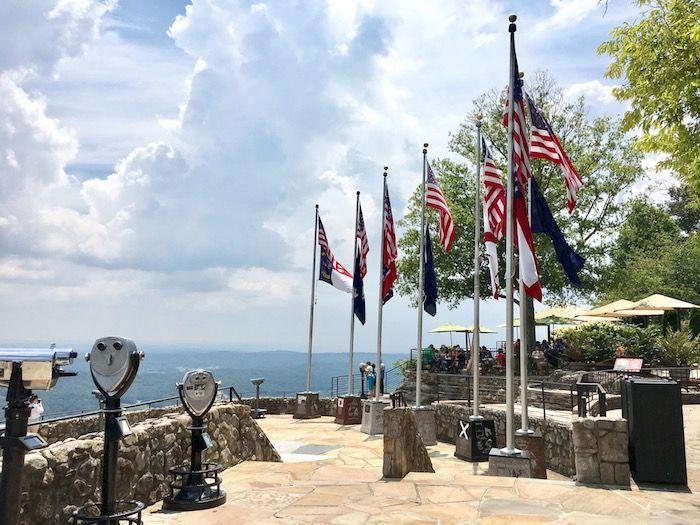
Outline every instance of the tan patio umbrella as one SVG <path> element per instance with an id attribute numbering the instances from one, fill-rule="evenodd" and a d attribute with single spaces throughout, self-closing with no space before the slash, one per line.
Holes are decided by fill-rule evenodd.
<path id="1" fill-rule="evenodd" d="M 586 311 L 584 315 L 588 316 L 605 317 L 617 317 L 616 311 L 621 310 L 632 307 L 635 303 L 628 300 L 622 299 Z"/>
<path id="2" fill-rule="evenodd" d="M 466 335 L 467 347 L 468 349 L 468 327 L 463 326 L 452 323 L 446 323 L 431 330 L 430 329 L 430 333 L 450 333 L 450 343 L 452 346 L 452 332 L 465 333 Z"/>
<path id="3" fill-rule="evenodd" d="M 632 306 L 622 310 L 675 310 L 700 308 L 700 306 L 660 294 L 653 294 L 637 302 Z"/>

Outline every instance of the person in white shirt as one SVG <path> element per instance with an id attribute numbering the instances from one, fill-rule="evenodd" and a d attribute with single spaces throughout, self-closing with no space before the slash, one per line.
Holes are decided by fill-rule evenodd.
<path id="1" fill-rule="evenodd" d="M 41 417 L 44 412 L 44 408 L 41 399 L 40 400 L 36 394 L 31 394 L 29 401 L 29 407 L 31 410 L 30 416 L 28 422 L 29 424 L 28 431 L 32 432 L 36 432 L 39 426 L 38 423 L 40 421 Z"/>

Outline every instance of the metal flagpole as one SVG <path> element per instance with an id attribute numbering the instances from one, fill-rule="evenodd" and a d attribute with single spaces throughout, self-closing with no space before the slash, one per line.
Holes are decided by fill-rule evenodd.
<path id="1" fill-rule="evenodd" d="M 314 312 L 316 277 L 316 262 L 318 247 L 317 248 L 318 236 L 318 221 L 319 217 L 318 204 L 315 204 L 315 220 L 313 254 L 312 279 L 311 294 L 310 306 L 309 325 L 308 350 L 306 376 L 306 391 L 311 392 L 311 374 L 312 356 L 313 334 Z"/>
<path id="2" fill-rule="evenodd" d="M 380 237 L 381 241 L 379 268 L 379 292 L 377 330 L 377 342 L 375 372 L 375 400 L 379 401 L 382 389 L 381 358 L 382 332 L 383 312 L 383 288 L 384 268 L 385 246 L 385 236 L 386 206 L 385 197 L 387 190 L 387 181 L 386 183 L 387 172 L 389 168 L 385 166 L 383 176 L 382 210 L 381 233 Z"/>
<path id="3" fill-rule="evenodd" d="M 347 395 L 354 395 L 353 366 L 354 333 L 354 322 L 355 318 L 354 311 L 354 303 L 355 293 L 354 286 L 351 294 L 350 323 L 349 353 L 348 376 L 348 386 Z M 359 214 L 359 202 L 360 192 L 357 190 L 356 197 L 356 207 L 354 235 L 353 266 L 353 275 L 360 270 L 355 264 L 357 257 L 358 244 L 357 233 Z"/>
<path id="4" fill-rule="evenodd" d="M 475 222 L 474 239 L 474 277 L 473 284 L 474 288 L 473 299 L 474 303 L 473 318 L 473 332 L 471 352 L 473 369 L 473 412 L 469 419 L 474 420 L 483 419 L 479 414 L 479 390 L 480 344 L 480 313 L 479 309 L 480 305 L 480 252 L 481 218 L 480 205 L 481 207 L 481 136 L 482 116 L 480 114 L 476 116 L 476 143 L 477 155 L 475 185 L 475 199 L 474 218 Z"/>
<path id="5" fill-rule="evenodd" d="M 526 294 L 524 282 L 521 274 L 519 272 L 519 296 L 520 302 L 519 306 L 520 324 L 520 365 L 521 409 L 521 428 L 515 433 L 518 435 L 529 435 L 535 432 L 529 428 L 528 407 L 528 358 L 529 336 L 528 301 Z M 531 179 L 528 183 L 528 194 L 526 195 L 528 211 L 528 221 L 531 221 Z M 520 71 L 521 78 L 525 75 Z"/>
<path id="6" fill-rule="evenodd" d="M 421 227 L 419 257 L 419 273 L 418 296 L 418 310 L 416 360 L 416 394 L 415 407 L 421 407 L 422 363 L 423 352 L 422 351 L 422 337 L 424 286 L 424 265 L 425 249 L 424 244 L 426 215 L 425 214 L 425 195 L 427 163 L 427 153 L 428 143 L 424 143 L 423 148 L 423 166 L 421 190 Z"/>
<path id="7" fill-rule="evenodd" d="M 514 96 L 513 73 L 515 60 L 514 53 L 514 34 L 516 30 L 517 15 L 509 15 L 510 51 L 509 86 L 508 93 L 508 172 L 506 197 L 507 201 L 506 230 L 506 405 L 506 445 L 502 452 L 508 455 L 515 455 L 519 453 L 514 444 L 514 428 L 513 421 L 514 417 L 513 380 L 513 269 L 514 233 L 513 222 L 514 184 L 513 177 L 514 173 L 513 158 L 513 128 Z"/>

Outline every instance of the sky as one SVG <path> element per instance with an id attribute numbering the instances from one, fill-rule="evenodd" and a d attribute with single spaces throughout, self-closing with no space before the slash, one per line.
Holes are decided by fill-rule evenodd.
<path id="1" fill-rule="evenodd" d="M 90 341 L 105 334 L 127 336 L 139 341 L 305 350 L 308 332 L 314 204 L 318 203 L 331 247 L 346 267 L 351 265 L 355 191 L 359 190 L 370 242 L 369 271 L 365 281 L 368 321 L 356 327 L 356 350 L 375 350 L 382 165 L 388 165 L 394 217 L 399 219 L 421 176 L 421 144 L 430 142 L 429 157 L 448 156 L 449 133 L 456 130 L 479 93 L 506 85 L 508 66 L 507 14 L 518 13 L 517 49 L 522 70 L 548 69 L 570 98 L 586 95 L 591 115 L 618 114 L 624 109 L 611 95 L 612 83 L 603 77 L 609 58 L 595 52 L 612 28 L 637 16 L 636 8 L 624 0 L 599 5 L 598 0 L 541 0 L 521 2 L 478 0 L 405 1 L 341 0 L 314 1 L 170 0 L 4 0 L 0 5 L 0 222 L 0 328 L 4 341 Z M 350 296 L 322 283 L 317 286 L 314 350 L 326 352 L 348 351 Z M 396 297 L 384 308 L 384 349 L 397 353 L 415 346 L 417 313 L 407 298 Z M 472 323 L 472 301 L 466 301 L 454 310 L 439 304 L 437 317 L 424 320 L 426 331 L 442 322 Z M 505 320 L 505 303 L 482 301 L 482 324 L 494 327 Z M 423 340 L 446 343 L 447 335 Z"/>

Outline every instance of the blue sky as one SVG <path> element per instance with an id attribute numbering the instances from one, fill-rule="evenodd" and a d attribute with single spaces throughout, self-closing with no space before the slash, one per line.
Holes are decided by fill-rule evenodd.
<path id="1" fill-rule="evenodd" d="M 383 2 L 370 0 L 298 2 L 86 0 L 14 1 L 0 5 L 0 41 L 8 51 L 0 60 L 0 324 L 4 339 L 89 340 L 110 333 L 151 341 L 224 343 L 299 350 L 305 348 L 314 203 L 318 202 L 330 242 L 340 261 L 351 262 L 354 193 L 359 188 L 370 237 L 370 269 L 367 279 L 368 323 L 357 328 L 357 348 L 374 350 L 381 166 L 388 164 L 395 217 L 399 217 L 420 176 L 420 144 L 430 142 L 430 156 L 444 156 L 449 138 L 481 92 L 503 86 L 507 79 L 507 14 L 517 11 L 519 64 L 525 72 L 548 68 L 570 98 L 586 94 L 591 114 L 618 114 L 623 108 L 611 98 L 611 83 L 602 77 L 608 60 L 594 51 L 612 28 L 637 14 L 630 2 L 611 2 L 606 12 L 597 0 Z M 318 285 L 316 339 L 318 351 L 346 351 L 350 298 L 326 285 Z M 415 344 L 415 312 L 404 298 L 396 298 L 385 307 L 385 348 L 400 352 Z M 445 321 L 471 323 L 471 301 L 454 310 L 440 305 L 437 318 L 426 320 L 426 329 Z M 483 302 L 483 324 L 494 326 L 503 321 L 504 303 Z"/>

